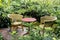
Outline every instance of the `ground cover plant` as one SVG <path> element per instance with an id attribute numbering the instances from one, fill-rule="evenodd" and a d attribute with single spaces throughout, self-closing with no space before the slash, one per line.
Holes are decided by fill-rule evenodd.
<path id="1" fill-rule="evenodd" d="M 0 40 L 4 40 L 2 34 L 0 32 Z"/>

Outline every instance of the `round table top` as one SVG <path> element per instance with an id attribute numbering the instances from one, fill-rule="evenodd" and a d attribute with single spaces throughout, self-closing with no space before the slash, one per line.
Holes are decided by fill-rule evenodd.
<path id="1" fill-rule="evenodd" d="M 23 18 L 22 21 L 27 22 L 33 22 L 37 20 L 34 18 Z"/>

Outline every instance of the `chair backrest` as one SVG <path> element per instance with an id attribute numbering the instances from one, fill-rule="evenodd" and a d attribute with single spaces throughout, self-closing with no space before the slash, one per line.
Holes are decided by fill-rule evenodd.
<path id="1" fill-rule="evenodd" d="M 41 24 L 44 24 L 44 27 L 52 27 L 53 25 L 55 20 L 57 20 L 57 17 L 51 16 L 43 16 L 45 17 L 41 17 Z"/>
<path id="2" fill-rule="evenodd" d="M 22 20 L 23 16 L 19 14 L 8 14 L 8 17 L 12 19 L 12 23 L 14 21 L 21 21 L 21 18 Z"/>

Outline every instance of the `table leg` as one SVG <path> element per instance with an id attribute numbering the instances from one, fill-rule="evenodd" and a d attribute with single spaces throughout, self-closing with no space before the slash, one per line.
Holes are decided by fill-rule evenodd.
<path id="1" fill-rule="evenodd" d="M 30 27 L 28 27 L 28 34 L 30 31 Z"/>
<path id="2" fill-rule="evenodd" d="M 22 31 L 24 31 L 24 27 L 23 29 L 24 26 L 22 24 Z"/>

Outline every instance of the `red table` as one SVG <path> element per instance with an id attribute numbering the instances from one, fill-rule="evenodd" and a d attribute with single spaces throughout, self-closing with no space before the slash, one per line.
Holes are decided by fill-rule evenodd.
<path id="1" fill-rule="evenodd" d="M 34 18 L 23 18 L 22 21 L 24 22 L 28 22 L 28 23 L 36 21 L 36 19 Z M 29 29 L 28 30 L 28 34 L 30 30 L 30 27 L 28 27 Z"/>
<path id="2" fill-rule="evenodd" d="M 34 18 L 23 18 L 22 21 L 25 22 L 33 22 L 37 20 Z"/>

